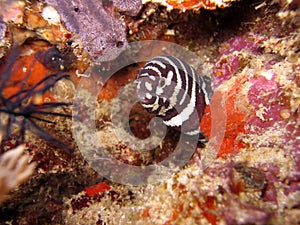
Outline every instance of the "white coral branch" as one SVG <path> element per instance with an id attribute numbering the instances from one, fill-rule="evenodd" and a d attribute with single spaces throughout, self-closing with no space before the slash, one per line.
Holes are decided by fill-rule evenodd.
<path id="1" fill-rule="evenodd" d="M 29 155 L 23 155 L 24 150 L 24 146 L 22 145 L 17 147 L 4 153 L 0 158 L 0 204 L 7 198 L 6 194 L 13 189 L 19 185 L 25 182 L 32 174 L 35 168 L 35 163 L 28 164 L 29 159 Z"/>

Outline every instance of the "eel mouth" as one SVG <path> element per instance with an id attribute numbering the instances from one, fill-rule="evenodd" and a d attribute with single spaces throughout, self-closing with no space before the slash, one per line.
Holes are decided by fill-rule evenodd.
<path id="1" fill-rule="evenodd" d="M 149 93 L 138 93 L 138 97 L 141 104 L 144 105 L 150 105 L 154 104 L 155 100 L 155 99 L 154 95 L 153 95 Z"/>

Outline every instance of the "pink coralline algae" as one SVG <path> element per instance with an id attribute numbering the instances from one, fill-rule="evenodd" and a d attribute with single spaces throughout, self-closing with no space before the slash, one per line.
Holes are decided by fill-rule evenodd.
<path id="1" fill-rule="evenodd" d="M 286 132 L 283 132 L 280 134 L 283 141 L 279 142 L 277 140 L 277 146 L 284 148 L 289 145 L 290 149 L 296 148 L 297 137 L 297 133 L 296 124 L 296 117 L 297 112 L 292 113 L 290 102 L 290 95 L 292 95 L 291 90 L 287 89 L 283 86 L 279 84 L 277 80 L 280 79 L 280 75 L 276 74 L 274 70 L 272 68 L 261 71 L 262 75 L 254 78 L 250 78 L 250 87 L 248 93 L 248 98 L 249 102 L 254 109 L 255 115 L 251 116 L 246 127 L 247 133 L 254 133 L 259 135 L 263 135 L 265 133 L 266 129 L 270 129 L 274 128 L 276 130 L 285 129 Z M 272 140 L 269 140 L 268 145 L 272 144 Z M 286 119 L 284 113 L 284 111 L 288 114 Z"/>
<path id="2" fill-rule="evenodd" d="M 222 215 L 227 224 L 239 224 L 237 225 L 246 224 L 268 224 L 269 221 L 271 216 L 270 213 L 265 212 L 257 207 L 252 205 L 248 205 L 240 202 L 240 201 L 235 198 L 231 196 L 231 197 L 226 205 L 227 206 L 223 212 L 222 211 Z"/>
<path id="3" fill-rule="evenodd" d="M 218 205 L 212 210 L 220 212 L 218 220 L 222 218 L 227 224 L 267 224 L 270 219 L 271 215 L 267 210 L 261 208 L 253 202 L 244 202 L 237 197 L 244 192 L 253 192 L 261 193 L 265 187 L 265 177 L 259 168 L 250 167 L 245 163 L 217 163 L 212 166 L 207 168 L 204 172 L 205 176 L 218 182 L 223 184 L 219 186 L 220 189 L 216 188 L 206 189 L 198 188 L 195 195 L 199 198 L 206 196 L 211 196 L 213 191 L 215 195 L 222 193 L 223 208 L 222 204 Z M 219 224 L 214 221 L 210 221 L 210 224 Z"/>
<path id="4" fill-rule="evenodd" d="M 46 0 L 47 3 L 55 8 L 60 15 L 63 22 L 68 30 L 79 35 L 85 49 L 93 61 L 107 61 L 117 57 L 127 44 L 126 35 L 126 26 L 121 20 L 111 15 L 104 7 L 102 1 L 82 0 L 65 1 L 51 0 Z M 123 10 L 128 10 L 132 13 L 135 13 L 136 7 L 131 8 L 130 5 Z M 133 5 L 137 5 L 136 1 L 133 1 Z"/>
<path id="5" fill-rule="evenodd" d="M 263 201 L 276 205 L 280 205 L 279 197 L 283 190 L 287 197 L 291 194 L 300 190 L 300 143 L 299 138 L 300 134 L 299 125 L 299 102 L 298 98 L 299 94 L 299 83 L 296 78 L 300 75 L 299 66 L 284 61 L 271 55 L 267 55 L 263 54 L 263 50 L 260 46 L 263 38 L 253 36 L 238 37 L 230 40 L 222 45 L 214 72 L 215 77 L 213 81 L 215 87 L 219 87 L 223 83 L 225 87 L 223 89 L 227 90 L 232 87 L 237 88 L 235 105 L 237 110 L 248 113 L 244 120 L 244 132 L 240 134 L 243 138 L 244 144 L 253 150 L 260 152 L 267 148 L 266 153 L 255 153 L 257 160 L 255 166 L 263 172 L 265 179 L 265 186 L 262 192 L 262 197 Z M 285 162 L 289 160 L 290 165 L 284 174 L 283 172 L 281 159 Z M 279 161 L 274 161 L 269 160 L 266 154 L 273 151 L 272 156 Z M 233 82 L 225 82 L 231 79 Z M 277 155 L 280 149 L 281 154 Z"/>
<path id="6" fill-rule="evenodd" d="M 251 78 L 250 80 L 251 86 L 248 92 L 248 97 L 249 101 L 256 111 L 261 111 L 260 116 L 256 116 L 252 118 L 250 122 L 251 124 L 255 123 L 258 126 L 264 128 L 272 126 L 275 122 L 282 119 L 279 113 L 283 108 L 276 100 L 278 97 L 278 93 L 280 90 L 276 81 L 275 80 L 276 75 L 272 73 L 271 69 L 266 73 L 270 73 L 270 80 L 263 76 L 256 78 Z"/>
<path id="7" fill-rule="evenodd" d="M 254 42 L 254 37 L 236 37 L 223 44 L 219 50 L 220 53 L 214 70 L 215 78 L 213 82 L 215 87 L 217 87 L 233 76 L 241 67 L 243 63 L 244 58 L 243 53 L 250 52 L 256 54 L 260 54 L 260 49 L 258 44 Z"/>
<path id="8" fill-rule="evenodd" d="M 263 51 L 260 45 L 264 38 L 253 35 L 242 37 L 236 37 L 223 44 L 220 49 L 220 53 L 215 66 L 213 83 L 216 88 L 236 75 L 238 79 L 233 87 L 238 87 L 237 92 L 237 101 L 235 104 L 238 109 L 247 108 L 247 116 L 245 120 L 246 124 L 245 129 L 246 133 L 261 135 L 265 133 L 267 129 L 274 127 L 286 129 L 286 133 L 282 133 L 281 139 L 285 139 L 279 147 L 287 146 L 287 142 L 291 146 L 296 147 L 296 116 L 297 112 L 292 112 L 291 100 L 295 87 L 291 85 L 297 76 L 295 71 L 293 75 L 282 75 L 278 73 L 278 68 L 283 65 L 280 61 L 271 56 L 267 57 L 263 55 Z M 242 88 L 241 85 L 244 85 L 244 94 L 240 93 L 238 89 Z M 270 139 L 266 145 L 270 146 L 272 142 Z M 284 113 L 288 114 L 286 119 Z M 249 105 L 240 105 L 242 103 Z M 293 138 L 295 141 L 291 141 Z"/>
<path id="9" fill-rule="evenodd" d="M 291 111 L 289 101 L 290 90 L 286 89 L 278 83 L 280 75 L 276 74 L 274 70 L 270 68 L 264 71 L 265 76 L 250 79 L 250 88 L 248 92 L 248 97 L 249 101 L 254 108 L 255 114 L 251 116 L 245 127 L 247 134 L 260 137 L 261 140 L 255 139 L 251 144 L 257 148 L 263 147 L 272 148 L 272 147 L 281 149 L 288 155 L 292 156 L 295 166 L 291 167 L 289 172 L 285 178 L 285 182 L 287 185 L 286 191 L 287 195 L 293 191 L 300 190 L 299 173 L 300 152 L 299 151 L 299 130 L 297 130 L 297 125 L 296 118 L 292 114 L 288 119 L 282 116 L 281 112 L 285 110 L 288 112 Z M 260 166 L 265 172 L 267 183 L 265 190 L 263 194 L 263 200 L 278 205 L 278 191 L 276 187 L 283 181 L 278 179 L 280 169 L 277 164 L 269 163 L 265 163 Z M 272 139 L 272 135 L 277 137 Z M 268 141 L 260 141 L 264 139 Z M 298 114 L 296 111 L 294 115 Z"/>
<path id="10" fill-rule="evenodd" d="M 275 187 L 276 183 L 280 182 L 279 177 L 278 179 L 280 170 L 279 167 L 273 164 L 269 163 L 262 163 L 264 164 L 260 164 L 259 166 L 264 172 L 265 177 L 267 181 L 267 183 L 264 189 L 262 196 L 264 201 L 268 202 L 272 202 L 273 204 L 277 204 L 277 191 Z"/>

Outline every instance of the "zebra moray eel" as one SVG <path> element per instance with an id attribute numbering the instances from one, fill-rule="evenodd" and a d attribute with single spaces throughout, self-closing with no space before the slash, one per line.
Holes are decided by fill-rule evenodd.
<path id="1" fill-rule="evenodd" d="M 205 76 L 199 76 L 193 68 L 181 59 L 171 56 L 157 56 L 146 63 L 137 76 L 137 95 L 142 106 L 150 113 L 162 118 L 165 125 L 172 127 L 188 135 L 199 135 L 199 141 L 203 143 L 208 141 L 204 134 L 200 131 L 199 124 L 203 115 L 206 105 L 208 105 L 213 93 L 211 86 L 211 81 L 209 77 Z"/>

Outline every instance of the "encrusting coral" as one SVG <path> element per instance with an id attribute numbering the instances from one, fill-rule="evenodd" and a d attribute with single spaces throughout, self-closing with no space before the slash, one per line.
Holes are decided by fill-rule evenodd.
<path id="1" fill-rule="evenodd" d="M 34 171 L 36 164 L 33 162 L 28 164 L 29 159 L 28 155 L 23 154 L 24 150 L 24 145 L 20 145 L 4 153 L 0 158 L 0 204 L 6 200 L 8 195 L 5 195 L 16 187 L 28 180 Z"/>

